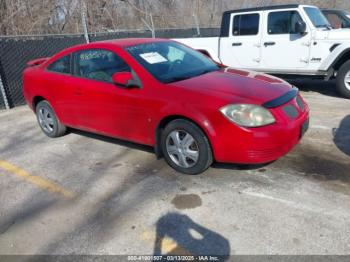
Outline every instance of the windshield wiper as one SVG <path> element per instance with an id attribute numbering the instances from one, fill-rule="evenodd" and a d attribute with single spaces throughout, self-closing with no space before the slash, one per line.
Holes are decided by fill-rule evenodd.
<path id="1" fill-rule="evenodd" d="M 173 77 L 169 79 L 165 80 L 165 83 L 169 83 L 185 80 L 193 77 L 193 75 L 190 76 L 181 76 Z"/>
<path id="2" fill-rule="evenodd" d="M 175 82 L 184 80 L 195 77 L 209 73 L 215 71 L 219 70 L 219 68 L 213 69 L 213 68 L 211 69 L 207 69 L 203 70 L 198 73 L 193 74 L 189 75 L 179 76 L 173 77 L 165 81 L 167 83 Z"/>
<path id="3" fill-rule="evenodd" d="M 197 76 L 202 75 L 215 71 L 219 70 L 219 68 L 215 69 L 206 69 L 201 71 L 197 74 L 195 75 Z"/>

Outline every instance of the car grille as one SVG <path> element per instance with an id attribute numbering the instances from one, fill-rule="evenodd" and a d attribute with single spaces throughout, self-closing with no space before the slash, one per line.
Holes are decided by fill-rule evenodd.
<path id="1" fill-rule="evenodd" d="M 296 100 L 297 104 L 301 110 L 302 111 L 306 110 L 305 109 L 304 103 L 303 102 L 300 97 L 301 96 L 297 96 Z"/>
<path id="2" fill-rule="evenodd" d="M 293 119 L 298 117 L 298 111 L 296 107 L 294 105 L 290 104 L 285 106 L 281 109 L 286 113 L 286 115 L 289 117 Z"/>
<path id="3" fill-rule="evenodd" d="M 294 99 L 288 104 L 282 107 L 282 109 L 287 116 L 292 119 L 294 119 L 298 117 L 300 112 L 304 112 L 305 110 L 305 106 L 302 100 L 298 95 L 295 99 Z"/>

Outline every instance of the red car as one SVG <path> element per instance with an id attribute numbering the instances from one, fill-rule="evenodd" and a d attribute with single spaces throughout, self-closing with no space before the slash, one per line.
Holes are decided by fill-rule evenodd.
<path id="1" fill-rule="evenodd" d="M 50 58 L 37 59 L 30 62 L 24 72 L 24 95 L 28 104 L 36 113 L 39 124 L 45 134 L 51 137 L 63 136 L 67 126 L 152 146 L 159 157 L 164 156 L 169 165 L 178 171 L 188 174 L 198 174 L 207 169 L 213 161 L 245 164 L 266 163 L 273 161 L 284 155 L 296 145 L 308 127 L 308 119 L 309 109 L 296 88 L 280 79 L 263 74 L 228 68 L 214 62 L 206 56 L 188 47 L 173 41 L 158 39 L 126 39 L 91 43 L 72 47 L 62 51 Z"/>

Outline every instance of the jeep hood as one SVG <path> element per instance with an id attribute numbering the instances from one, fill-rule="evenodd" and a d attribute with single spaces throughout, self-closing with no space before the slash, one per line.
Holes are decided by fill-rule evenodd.
<path id="1" fill-rule="evenodd" d="M 245 103 L 262 104 L 280 97 L 284 95 L 292 89 L 291 85 L 283 80 L 272 76 L 256 72 L 227 68 L 217 71 L 216 71 L 181 81 L 172 83 L 173 86 L 183 88 L 213 96 L 239 103 Z"/>
<path id="2" fill-rule="evenodd" d="M 350 29 L 348 28 L 342 28 L 344 29 L 340 29 L 324 30 L 318 30 L 316 34 L 316 38 L 322 40 L 343 40 L 350 41 Z"/>

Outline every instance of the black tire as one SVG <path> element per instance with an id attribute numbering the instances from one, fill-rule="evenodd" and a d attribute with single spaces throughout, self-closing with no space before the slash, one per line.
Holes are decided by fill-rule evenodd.
<path id="1" fill-rule="evenodd" d="M 49 103 L 45 100 L 39 102 L 36 106 L 36 114 L 39 126 L 46 135 L 52 138 L 63 136 L 66 132 L 67 128 L 62 124 L 59 121 L 57 117 Z M 43 118 L 45 118 L 44 122 Z"/>
<path id="2" fill-rule="evenodd" d="M 345 80 L 346 76 L 349 75 L 350 71 L 350 60 L 342 65 L 338 71 L 336 79 L 336 87 L 339 94 L 343 97 L 350 99 L 350 81 L 348 85 L 346 85 Z"/>
<path id="3" fill-rule="evenodd" d="M 196 175 L 201 173 L 205 171 L 211 165 L 213 161 L 213 157 L 211 147 L 207 137 L 199 127 L 195 124 L 187 120 L 183 119 L 176 119 L 171 122 L 166 126 L 161 135 L 161 148 L 165 159 L 169 165 L 177 171 L 185 174 L 192 175 Z M 198 156 L 196 162 L 193 163 L 193 166 L 187 167 L 183 167 L 175 163 L 172 158 L 168 152 L 167 147 L 167 140 L 172 132 L 182 132 L 185 134 L 189 134 L 196 142 L 191 145 L 195 145 L 198 152 Z"/>

